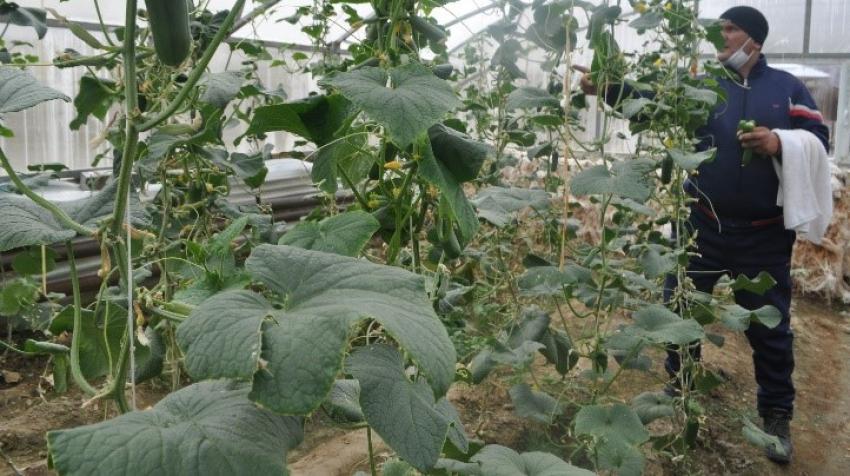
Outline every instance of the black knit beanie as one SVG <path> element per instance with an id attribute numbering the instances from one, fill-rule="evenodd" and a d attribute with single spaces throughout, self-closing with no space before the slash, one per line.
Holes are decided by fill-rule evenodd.
<path id="1" fill-rule="evenodd" d="M 719 18 L 727 20 L 736 25 L 744 31 L 756 42 L 763 45 L 768 33 L 768 22 L 762 13 L 756 9 L 748 6 L 737 6 L 726 10 Z"/>

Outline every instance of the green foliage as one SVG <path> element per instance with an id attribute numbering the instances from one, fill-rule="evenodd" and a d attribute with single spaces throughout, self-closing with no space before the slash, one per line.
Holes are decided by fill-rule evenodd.
<path id="1" fill-rule="evenodd" d="M 630 403 L 632 408 L 638 416 L 643 424 L 647 424 L 657 419 L 674 416 L 673 399 L 663 392 L 645 392 L 632 399 Z"/>
<path id="2" fill-rule="evenodd" d="M 553 422 L 555 418 L 562 413 L 562 409 L 558 401 L 544 392 L 534 390 L 527 384 L 521 383 L 514 386 L 509 390 L 509 394 L 513 403 L 516 414 L 521 417 L 531 419 L 543 423 L 549 424 Z"/>
<path id="3" fill-rule="evenodd" d="M 0 193 L 0 213 L 4 218 L 5 226 L 0 227 L 0 253 L 16 248 L 41 244 L 50 244 L 67 240 L 76 236 L 76 232 L 65 228 L 46 210 L 25 197 L 6 193 Z"/>
<path id="4" fill-rule="evenodd" d="M 367 421 L 386 443 L 392 447 L 403 459 L 421 471 L 426 471 L 436 465 L 449 429 L 450 422 L 436 406 L 433 391 L 423 382 L 409 381 L 405 374 L 403 359 L 395 348 L 379 344 L 356 349 L 347 360 L 345 369 L 361 383 L 360 404 Z"/>
<path id="5" fill-rule="evenodd" d="M 208 74 L 203 83 L 205 90 L 199 101 L 210 104 L 223 109 L 233 99 L 238 95 L 242 88 L 244 81 L 244 75 L 240 72 L 226 71 L 220 73 Z"/>
<path id="6" fill-rule="evenodd" d="M 0 111 L 0 115 L 7 113 L 25 110 L 46 101 L 58 99 L 68 102 L 69 98 L 60 92 L 40 84 L 29 73 L 16 68 L 5 66 L 0 66 Z"/>
<path id="7" fill-rule="evenodd" d="M 499 227 L 507 225 L 516 212 L 529 208 L 541 213 L 550 207 L 550 195 L 544 190 L 499 187 L 494 186 L 481 190 L 472 201 L 478 210 L 480 217 Z"/>
<path id="8" fill-rule="evenodd" d="M 513 91 L 508 95 L 505 106 L 506 110 L 521 109 L 529 109 L 543 107 L 559 107 L 559 102 L 558 98 L 552 95 L 547 91 L 542 89 L 530 87 L 522 87 Z"/>
<path id="9" fill-rule="evenodd" d="M 591 476 L 592 472 L 571 465 L 551 454 L 540 452 L 531 452 L 519 454 L 508 448 L 498 445 L 488 445 L 478 452 L 471 460 L 480 464 L 480 474 L 484 475 L 501 476 Z"/>
<path id="10" fill-rule="evenodd" d="M 303 222 L 281 237 L 278 244 L 295 246 L 301 248 L 329 253 L 335 253 L 347 256 L 354 256 L 358 255 L 367 242 L 378 229 L 381 224 L 371 215 L 362 211 L 351 211 L 323 219 L 318 222 Z"/>
<path id="11" fill-rule="evenodd" d="M 329 392 L 340 369 L 351 326 L 365 317 L 374 318 L 405 349 L 427 377 L 435 396 L 444 394 L 452 380 L 455 354 L 448 336 L 425 297 L 422 279 L 401 269 L 377 265 L 351 258 L 285 246 L 262 245 L 254 249 L 246 264 L 246 270 L 280 298 L 284 309 L 277 309 L 263 297 L 246 291 L 235 291 L 218 294 L 198 307 L 178 329 L 178 340 L 186 355 L 186 367 L 194 378 L 216 378 L 224 376 L 252 381 L 251 398 L 267 407 L 283 413 L 299 414 L 308 412 L 317 407 Z M 226 349 L 227 359 L 221 359 L 222 349 Z"/>
<path id="12" fill-rule="evenodd" d="M 101 423 L 70 429 L 49 432 L 47 437 L 52 466 L 63 475 L 110 475 L 126 472 L 128 468 L 142 474 L 185 475 L 227 475 L 248 471 L 254 474 L 279 474 L 285 472 L 285 452 L 299 444 L 302 438 L 302 424 L 299 418 L 276 415 L 255 405 L 246 398 L 248 391 L 246 387 L 224 381 L 208 381 L 194 384 L 167 396 L 150 410 L 131 412 Z"/>
<path id="13" fill-rule="evenodd" d="M 95 378 L 108 375 L 117 358 L 122 338 L 127 334 L 126 309 L 111 303 L 104 315 L 98 316 L 93 311 L 81 310 L 81 328 L 75 331 L 79 333 L 81 369 L 86 378 Z M 53 335 L 74 331 L 73 318 L 74 311 L 73 306 L 68 306 L 51 321 L 49 329 Z"/>
<path id="14" fill-rule="evenodd" d="M 644 159 L 635 159 L 635 160 L 615 162 L 610 168 L 605 165 L 599 165 L 583 170 L 574 177 L 571 183 L 571 192 L 577 196 L 603 194 L 608 194 L 623 198 L 631 199 L 641 203 L 645 202 L 653 193 L 646 175 L 655 167 L 653 163 Z"/>
<path id="15" fill-rule="evenodd" d="M 339 74 L 324 80 L 323 84 L 336 88 L 371 118 L 384 126 L 391 139 L 400 147 L 405 147 L 412 143 L 419 135 L 437 122 L 447 113 L 460 104 L 448 84 L 435 76 L 430 70 L 416 63 L 412 63 L 388 71 L 378 68 L 369 67 Z M 386 87 L 389 80 L 390 87 Z"/>
<path id="16" fill-rule="evenodd" d="M 105 118 L 106 114 L 111 106 L 118 98 L 113 88 L 116 86 L 114 82 L 110 80 L 98 78 L 90 75 L 85 75 L 80 80 L 78 93 L 74 100 L 74 105 L 77 111 L 77 115 L 72 121 L 69 126 L 72 130 L 77 130 L 82 126 L 86 124 L 88 117 L 92 115 L 101 120 Z"/>

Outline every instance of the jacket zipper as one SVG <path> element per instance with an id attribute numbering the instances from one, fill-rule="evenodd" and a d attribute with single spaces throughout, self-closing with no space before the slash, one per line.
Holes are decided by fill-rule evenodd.
<path id="1" fill-rule="evenodd" d="M 743 78 L 743 91 L 744 97 L 742 114 L 741 119 L 744 120 L 749 120 L 747 115 L 748 107 L 748 94 L 750 87 L 748 82 L 748 78 Z M 738 167 L 738 192 L 741 192 L 742 188 L 743 171 L 743 167 Z M 743 160 L 742 159 L 739 155 L 739 160 Z"/>

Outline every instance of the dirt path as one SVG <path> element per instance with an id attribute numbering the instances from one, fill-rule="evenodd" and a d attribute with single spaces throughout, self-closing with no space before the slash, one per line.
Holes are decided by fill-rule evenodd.
<path id="1" fill-rule="evenodd" d="M 796 366 L 794 376 L 797 393 L 792 431 L 795 450 L 793 463 L 784 468 L 765 461 L 757 452 L 743 457 L 753 463 L 742 474 L 762 475 L 843 476 L 850 474 L 850 362 L 850 317 L 814 301 L 797 299 L 792 310 L 792 324 L 795 334 L 795 350 Z M 727 333 L 724 348 L 706 347 L 706 365 L 723 370 L 731 380 L 722 387 L 720 397 L 728 408 L 737 410 L 755 418 L 755 386 L 749 346 L 743 334 Z"/>

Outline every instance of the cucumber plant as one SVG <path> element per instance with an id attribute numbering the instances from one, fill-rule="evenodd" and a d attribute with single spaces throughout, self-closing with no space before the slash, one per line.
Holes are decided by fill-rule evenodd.
<path id="1" fill-rule="evenodd" d="M 237 24 L 262 14 L 274 1 L 243 16 L 245 0 L 236 0 L 228 11 L 213 13 L 185 2 L 146 1 L 148 28 L 138 28 L 138 1 L 127 0 L 125 26 L 85 40 L 98 52 L 89 56 L 68 53 L 54 61 L 57 67 L 89 67 L 80 84 L 74 128 L 119 106 L 105 137 L 114 163 L 113 182 L 89 200 L 58 206 L 39 197 L 15 172 L 0 150 L 3 167 L 21 194 L 0 194 L 0 210 L 16 224 L 0 230 L 0 251 L 58 243 L 68 246 L 74 304 L 51 319 L 53 331 L 71 330 L 70 349 L 49 341 L 23 351 L 54 355 L 54 373 L 68 371 L 74 383 L 93 399 L 113 399 L 122 416 L 97 424 L 47 434 L 51 464 L 62 474 L 112 474 L 129 468 L 173 474 L 285 473 L 284 453 L 302 441 L 304 418 L 320 410 L 368 428 L 371 473 L 378 473 L 370 439 L 376 431 L 403 461 L 393 465 L 438 474 L 590 474 L 553 454 L 526 453 L 470 440 L 446 394 L 453 381 L 479 382 L 500 364 L 512 367 L 510 395 L 519 414 L 561 431 L 563 456 L 593 469 L 630 475 L 641 471 L 648 440 L 656 450 L 684 453 L 695 443 L 703 413 L 686 380 L 703 392 L 718 381 L 684 353 L 683 396 L 675 400 L 650 392 L 622 402 L 610 390 L 624 372 L 649 369 L 646 349 L 688 344 L 707 336 L 703 326 L 719 320 L 736 329 L 776 319 L 771 310 L 745 311 L 694 292 L 684 272 L 693 241 L 684 229 L 689 203 L 682 189 L 685 177 L 713 154 L 692 152 L 697 130 L 719 99 L 716 81 L 694 75 L 699 42 L 710 33 L 697 20 L 693 0 L 638 2 L 630 26 L 660 44 L 659 50 L 637 54 L 621 51 L 613 30 L 622 21 L 620 4 L 561 1 L 504 4 L 500 22 L 487 30 L 500 44 L 491 58 L 469 46 L 466 65 L 455 73 L 446 48 L 447 31 L 429 15 L 443 0 L 371 0 L 375 15 L 360 19 L 350 2 L 317 1 L 298 9 L 290 22 L 308 21 L 303 28 L 321 50 L 321 59 L 308 67 L 319 79 L 320 93 L 292 100 L 265 88 L 256 77 L 256 62 L 276 59 L 264 45 L 242 40 L 228 43 L 249 58 L 238 71 L 208 73 L 209 62 Z M 311 147 L 312 179 L 326 193 L 348 190 L 356 202 L 344 212 L 329 204 L 281 236 L 264 207 L 239 208 L 227 201 L 232 179 L 261 190 L 271 152 L 264 142 L 268 133 L 286 130 Z M 600 139 L 586 143 L 575 139 L 585 98 L 569 88 L 572 53 L 579 44 L 579 16 L 588 24 L 583 39 L 593 51 L 593 81 L 616 92 L 618 107 L 603 114 Z M 456 371 L 457 351 L 436 310 L 454 309 L 467 294 L 492 333 L 453 339 L 485 347 Z M 37 84 L 23 71 L 2 66 L 0 80 L 21 85 L 16 94 L 0 90 L 0 114 L 13 113 L 48 100 L 70 100 L 63 94 Z M 70 240 L 80 235 L 98 241 L 102 255 L 101 286 L 93 304 L 83 303 Z M 498 173 L 517 148 L 548 159 L 545 190 L 504 187 Z M 149 411 L 133 411 L 124 384 L 160 374 L 168 367 L 175 391 Z M 326 39 L 336 3 L 342 3 L 352 29 L 366 28 L 346 59 Z M 522 86 L 516 55 L 533 47 L 547 55 L 547 88 Z M 608 149 L 613 117 L 628 117 L 639 144 L 626 159 L 613 158 Z M 571 214 L 582 204 L 592 204 L 601 236 L 597 242 L 578 243 Z M 251 153 L 231 153 L 221 137 L 224 125 L 242 123 Z M 516 213 L 531 208 L 525 220 L 545 222 L 542 251 L 530 237 Z M 162 187 L 150 206 L 131 198 L 141 182 L 158 182 Z M 644 425 L 656 418 L 671 418 L 675 431 L 651 438 Z M 662 306 L 662 280 L 671 273 L 683 283 Z M 556 379 L 533 364 L 538 352 L 555 368 Z M 733 287 L 763 292 L 770 282 L 735 282 Z M 523 262 L 523 272 L 512 255 L 518 249 L 534 251 Z M 580 150 L 598 159 L 596 165 L 583 166 Z M 179 391 L 183 369 L 194 382 Z M 521 21 L 526 7 L 534 21 L 526 29 Z M 668 238 L 658 229 L 666 224 L 676 232 Z M 615 329 L 618 316 L 634 318 Z M 425 47 L 436 57 L 423 61 Z"/>

